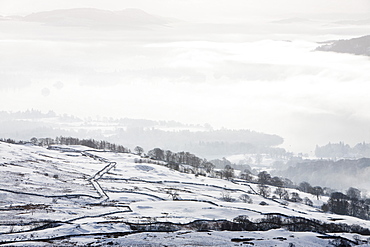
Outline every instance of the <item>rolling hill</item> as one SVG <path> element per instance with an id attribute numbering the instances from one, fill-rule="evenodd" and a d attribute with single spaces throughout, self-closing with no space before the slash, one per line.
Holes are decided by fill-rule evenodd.
<path id="1" fill-rule="evenodd" d="M 366 35 L 368 36 L 364 36 L 347 40 L 341 40 L 325 42 L 327 43 L 316 48 L 317 51 L 328 51 L 340 53 L 345 53 L 357 55 L 361 55 L 370 56 L 370 35 Z"/>
<path id="2" fill-rule="evenodd" d="M 153 160 L 130 153 L 118 153 L 78 146 L 53 145 L 48 148 L 29 145 L 18 145 L 0 142 L 0 246 L 105 246 L 109 245 L 122 246 L 233 246 L 241 244 L 260 246 L 324 246 L 345 243 L 351 245 L 366 244 L 368 240 L 366 234 L 370 234 L 370 221 L 347 216 L 321 212 L 320 207 L 329 197 L 322 197 L 317 200 L 310 194 L 287 188 L 290 193 L 296 193 L 302 198 L 310 198 L 311 204 L 287 201 L 258 193 L 260 185 L 240 180 L 227 180 L 218 178 L 211 172 L 201 175 L 185 173 L 172 169 L 163 161 Z M 266 186 L 272 191 L 277 189 L 273 186 Z"/>

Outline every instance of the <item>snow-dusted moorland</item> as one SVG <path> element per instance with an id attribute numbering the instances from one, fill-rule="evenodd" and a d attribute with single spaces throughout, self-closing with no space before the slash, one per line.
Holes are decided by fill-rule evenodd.
<path id="1" fill-rule="evenodd" d="M 0 245 L 9 246 L 193 246 L 342 246 L 339 244 L 370 246 L 369 229 L 370 221 L 362 220 L 354 217 L 324 213 L 320 210 L 321 205 L 327 201 L 328 197 L 315 198 L 310 194 L 288 189 L 292 192 L 297 192 L 301 198 L 309 197 L 314 206 L 263 197 L 258 194 L 257 184 L 249 183 L 239 180 L 230 181 L 209 176 L 197 176 L 193 174 L 181 173 L 166 167 L 165 163 L 152 160 L 128 153 L 117 153 L 92 149 L 82 146 L 55 146 L 51 149 L 29 145 L 17 145 L 0 142 Z M 248 203 L 242 200 L 242 195 L 247 195 L 249 199 Z"/>

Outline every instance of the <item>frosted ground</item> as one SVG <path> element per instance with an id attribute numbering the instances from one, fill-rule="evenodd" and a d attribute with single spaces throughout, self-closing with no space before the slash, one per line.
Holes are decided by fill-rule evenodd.
<path id="1" fill-rule="evenodd" d="M 340 235 L 355 243 L 354 238 L 364 245 L 369 237 L 356 234 L 340 233 L 291 232 L 283 229 L 274 229 L 266 231 L 200 231 L 189 226 L 195 222 L 203 220 L 210 221 L 225 220 L 231 222 L 240 215 L 246 215 L 250 221 L 255 222 L 272 213 L 318 220 L 328 223 L 345 223 L 351 225 L 355 224 L 365 228 L 370 228 L 370 222 L 347 216 L 339 216 L 321 212 L 320 207 L 328 198 L 324 197 L 317 201 L 312 195 L 297 191 L 301 198 L 308 197 L 313 201 L 313 207 L 298 203 L 286 202 L 264 198 L 256 193 L 258 185 L 241 181 L 232 181 L 183 173 L 167 168 L 164 163 L 152 161 L 134 154 L 106 152 L 92 150 L 82 146 L 54 146 L 54 150 L 34 146 L 14 145 L 0 142 L 0 245 L 11 246 L 64 246 L 79 245 L 104 246 L 108 245 L 129 246 L 235 246 L 254 243 L 255 246 L 288 246 L 291 242 L 297 246 L 324 246 L 333 241 L 339 241 L 329 236 Z M 173 224 L 180 227 L 176 230 L 172 229 L 166 232 L 138 229 L 138 227 L 151 226 L 159 223 L 164 224 Z M 248 194 L 254 203 L 248 204 L 238 199 L 241 194 Z M 221 198 L 225 193 L 235 200 L 227 203 Z M 175 192 L 178 200 L 173 200 Z M 267 205 L 259 205 L 263 200 Z"/>

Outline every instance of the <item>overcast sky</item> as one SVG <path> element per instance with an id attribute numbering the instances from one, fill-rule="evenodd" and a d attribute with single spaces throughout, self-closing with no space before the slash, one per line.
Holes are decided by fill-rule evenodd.
<path id="1" fill-rule="evenodd" d="M 344 0 L 312 0 L 308 1 L 304 0 L 225 0 L 107 0 L 103 1 L 97 0 L 29 0 L 0 0 L 0 15 L 16 14 L 25 15 L 34 12 L 64 8 L 81 8 L 79 7 L 99 8 L 109 10 L 118 10 L 126 8 L 139 8 L 154 14 L 183 19 L 186 20 L 209 21 L 237 21 L 259 17 L 275 17 L 291 15 L 310 15 L 334 13 L 347 17 L 353 14 L 360 14 L 364 16 L 370 11 L 370 1 L 366 0 L 356 0 L 352 1 Z"/>
<path id="2" fill-rule="evenodd" d="M 320 52 L 313 52 L 320 41 L 358 37 L 368 34 L 369 25 L 339 25 L 334 22 L 348 19 L 362 20 L 370 16 L 370 0 L 344 0 L 307 1 L 299 0 L 262 0 L 258 1 L 242 0 L 229 1 L 191 0 L 146 0 L 124 1 L 67 0 L 61 1 L 0 0 L 0 15 L 24 15 L 39 11 L 85 7 L 109 10 L 119 10 L 127 8 L 139 8 L 151 14 L 181 19 L 189 23 L 177 23 L 151 29 L 123 30 L 115 28 L 102 29 L 10 21 L 0 21 L 0 110 L 18 111 L 32 108 L 44 111 L 52 110 L 84 117 L 97 115 L 117 117 L 144 118 L 156 120 L 171 120 L 199 124 L 209 123 L 217 128 L 222 127 L 253 130 L 283 136 L 288 150 L 310 152 L 316 144 L 323 145 L 329 142 L 344 141 L 351 144 L 364 141 L 370 142 L 370 99 L 366 90 L 370 77 L 369 57 Z M 270 21 L 304 16 L 310 20 L 281 24 L 277 24 Z M 217 23 L 219 25 L 199 25 L 190 23 L 195 21 Z"/>

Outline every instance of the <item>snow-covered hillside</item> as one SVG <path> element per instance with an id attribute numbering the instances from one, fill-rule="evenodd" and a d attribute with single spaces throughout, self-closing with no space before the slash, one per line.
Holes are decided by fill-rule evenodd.
<path id="1" fill-rule="evenodd" d="M 81 146 L 55 146 L 51 149 L 36 146 L 16 145 L 0 142 L 0 245 L 23 246 L 70 246 L 81 245 L 104 246 L 108 245 L 129 246 L 238 246 L 242 245 L 269 246 L 324 246 L 346 242 L 352 245 L 368 243 L 368 237 L 358 233 L 364 233 L 366 228 L 370 228 L 370 221 L 324 213 L 319 208 L 328 198 L 314 199 L 312 195 L 297 191 L 302 198 L 309 197 L 313 202 L 313 207 L 299 203 L 287 202 L 282 200 L 265 198 L 256 193 L 258 185 L 241 181 L 232 181 L 183 173 L 167 168 L 164 163 L 151 160 L 127 153 L 117 153 L 94 150 Z M 242 195 L 246 195 L 251 199 L 248 204 L 242 200 Z M 312 229 L 303 233 L 301 229 Z"/>

